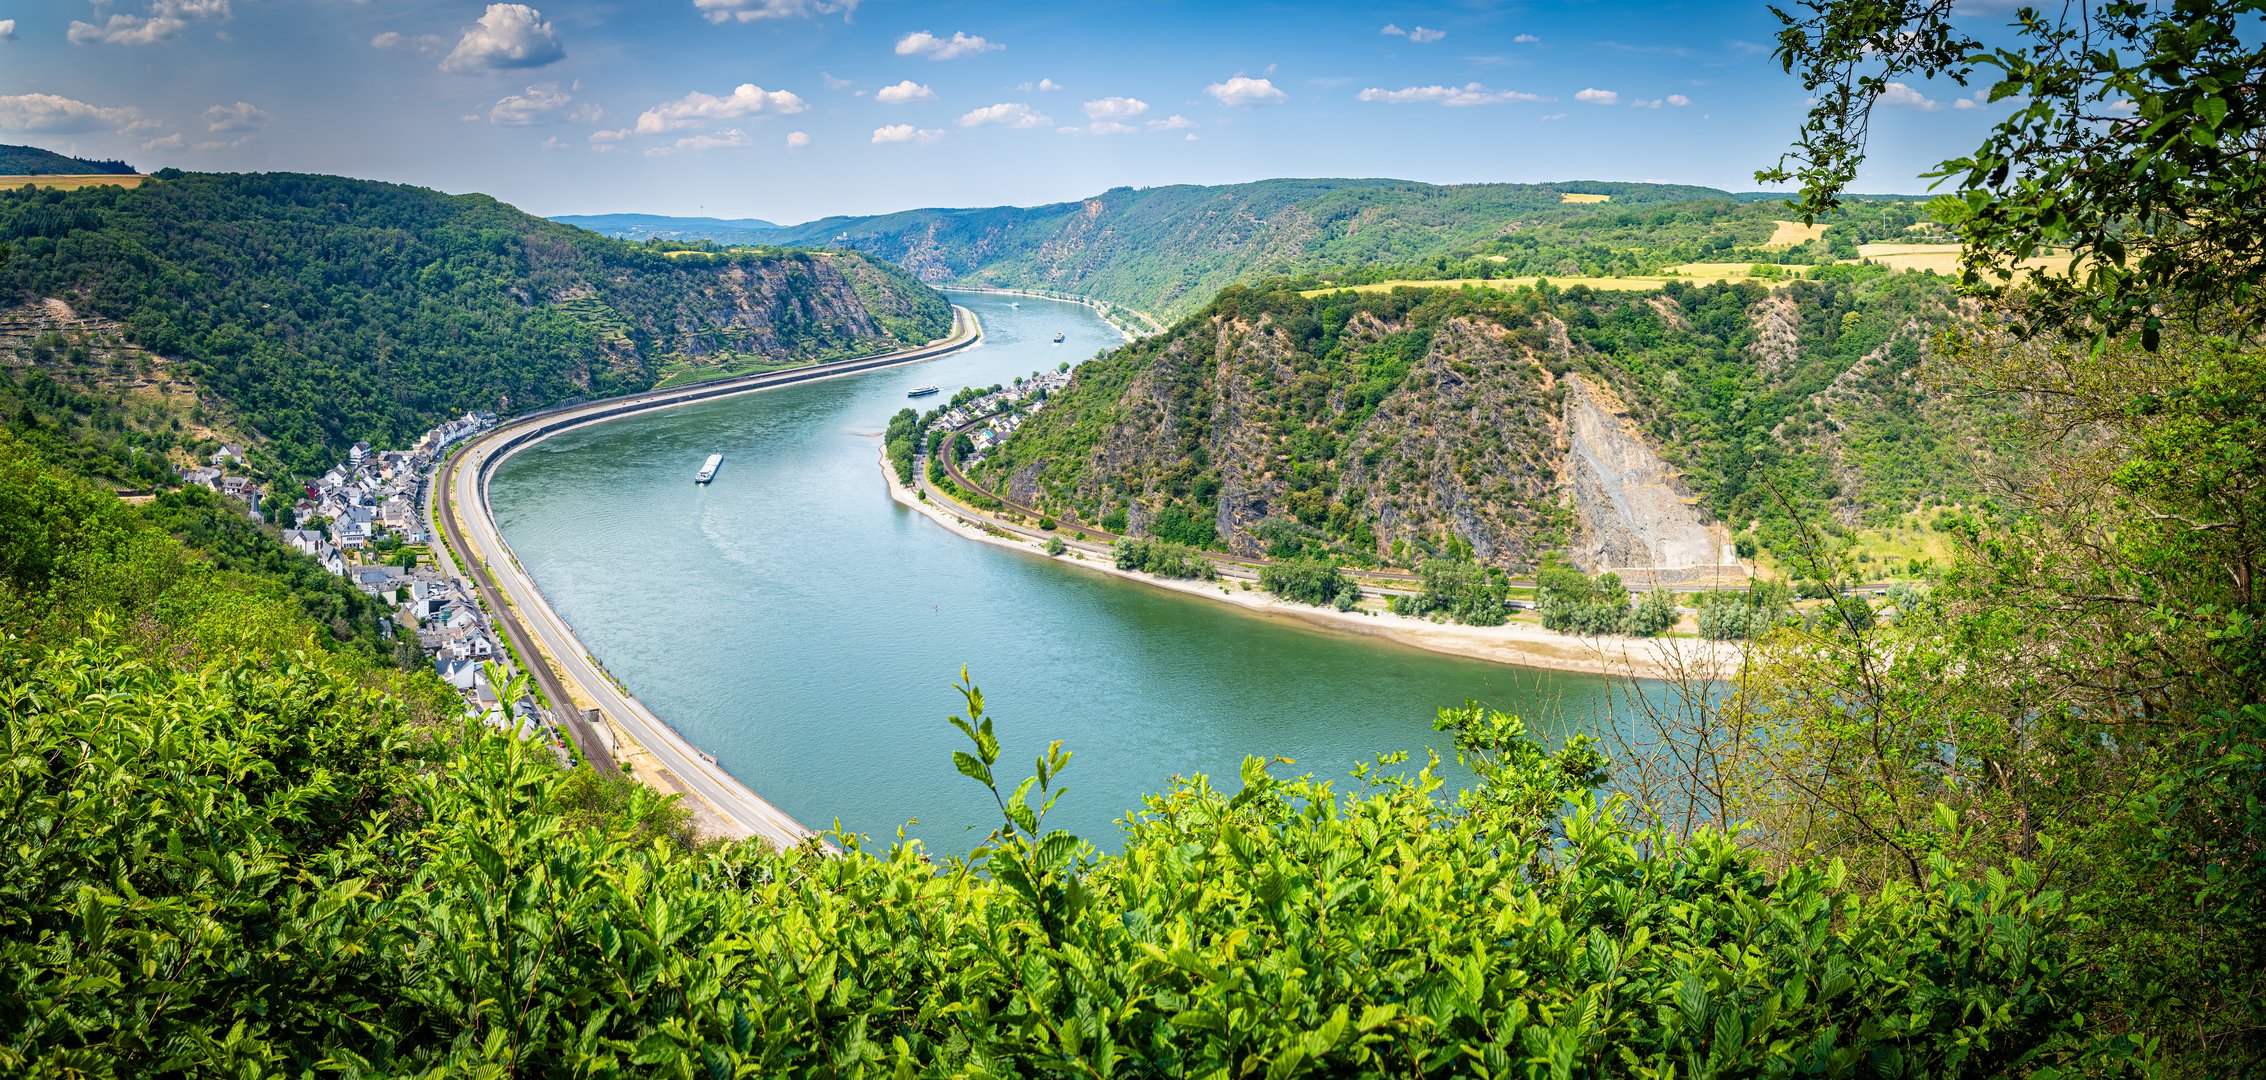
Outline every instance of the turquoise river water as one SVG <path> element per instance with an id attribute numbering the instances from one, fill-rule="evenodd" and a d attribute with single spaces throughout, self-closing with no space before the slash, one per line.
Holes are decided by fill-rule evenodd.
<path id="1" fill-rule="evenodd" d="M 929 407 L 963 385 L 990 385 L 1116 346 L 1120 337 L 1088 309 L 1052 301 L 956 294 L 984 323 L 985 344 L 943 360 L 637 416 L 557 436 L 512 458 L 492 480 L 492 503 L 502 531 L 559 612 L 628 689 L 757 792 L 807 824 L 887 837 L 901 826 L 939 850 L 964 850 L 997 820 L 989 794 L 955 772 L 949 753 L 965 740 L 945 721 L 964 704 L 951 687 L 963 664 L 983 690 L 1006 752 L 1002 772 L 1010 787 L 1051 738 L 1076 752 L 1055 821 L 1108 848 L 1117 846 L 1113 823 L 1176 775 L 1206 774 L 1231 791 L 1246 754 L 1294 758 L 1276 771 L 1336 777 L 1386 751 L 1441 752 L 1451 784 L 1467 780 L 1432 722 L 1437 708 L 1474 698 L 1519 713 L 1550 734 L 1605 713 L 1612 692 L 1605 680 L 1461 660 L 1271 619 L 956 536 L 890 500 L 877 464 L 878 434 L 914 386 L 937 384 L 944 394 L 910 404 Z M 691 476 L 709 452 L 727 455 L 715 483 L 696 487 Z"/>

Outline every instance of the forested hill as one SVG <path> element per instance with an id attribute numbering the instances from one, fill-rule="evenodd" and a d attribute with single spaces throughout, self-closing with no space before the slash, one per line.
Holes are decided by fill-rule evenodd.
<path id="1" fill-rule="evenodd" d="M 0 144 L 0 176 L 59 175 L 132 174 L 135 170 L 123 161 L 83 159 L 60 154 L 36 147 L 21 145 Z"/>
<path id="2" fill-rule="evenodd" d="M 721 255 L 645 248 L 532 216 L 490 198 L 329 176 L 293 174 L 185 174 L 168 170 L 138 189 L 20 190 L 0 194 L 0 235 L 12 252 L 0 271 L 0 309 L 64 300 L 80 315 L 120 323 L 136 345 L 168 358 L 201 392 L 224 404 L 291 469 L 316 472 L 359 438 L 382 446 L 410 441 L 439 418 L 471 409 L 520 409 L 650 387 L 657 381 L 875 351 L 936 338 L 949 330 L 949 304 L 902 271 L 857 254 L 761 249 Z"/>
<path id="3" fill-rule="evenodd" d="M 1589 566 L 1712 565 L 1724 539 L 1784 554 L 1797 545 L 1794 516 L 1848 536 L 1932 505 L 1974 499 L 1974 466 L 1989 449 L 1990 429 L 1974 406 L 1928 392 L 1921 365 L 1924 345 L 1955 311 L 1948 281 L 1863 266 L 1827 266 L 1790 285 L 1673 283 L 1662 293 L 1441 288 L 1310 295 L 1284 287 L 1234 288 L 1170 330 L 1086 364 L 972 473 L 986 487 L 1093 525 L 1246 554 L 1305 555 L 1405 566 L 1443 551 L 1467 551 L 1506 570 L 1530 567 L 1547 552 L 1567 551 Z M 1680 528 L 1690 535 L 1683 562 L 1648 559 Z"/>
<path id="4" fill-rule="evenodd" d="M 585 215 L 555 215 L 552 220 L 576 226 L 611 237 L 636 241 L 651 239 L 687 241 L 704 240 L 725 244 L 767 243 L 780 225 L 756 218 L 723 219 L 710 217 L 683 217 L 630 213 Z"/>
<path id="5" fill-rule="evenodd" d="M 1238 185 L 1117 188 L 1083 200 L 1027 208 L 921 209 L 870 217 L 836 217 L 784 228 L 769 237 L 772 243 L 850 246 L 906 267 L 927 280 L 1057 289 L 1132 307 L 1167 320 L 1197 309 L 1226 285 L 1270 275 L 1368 264 L 1404 265 L 1464 251 L 1527 223 L 1581 218 L 1631 205 L 1731 199 L 1727 192 L 1693 186 L 1594 182 L 1441 186 L 1390 179 L 1276 179 Z M 1568 202 L 1568 196 L 1609 196 L 1606 202 Z"/>

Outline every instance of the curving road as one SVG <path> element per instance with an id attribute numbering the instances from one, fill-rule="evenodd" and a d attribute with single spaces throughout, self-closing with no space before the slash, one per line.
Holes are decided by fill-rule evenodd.
<path id="1" fill-rule="evenodd" d="M 558 432 L 635 413 L 933 359 L 975 346 L 983 336 L 973 313 L 956 305 L 952 334 L 928 345 L 881 355 L 558 408 L 516 419 L 469 441 L 445 462 L 432 487 L 444 538 L 572 736 L 594 766 L 608 772 L 616 768 L 605 743 L 582 720 L 569 686 L 593 703 L 674 774 L 679 784 L 715 809 L 733 835 L 760 837 L 782 848 L 813 840 L 815 833 L 741 784 L 631 695 L 616 686 L 528 576 L 497 529 L 487 499 L 488 480 L 496 466 L 516 452 Z"/>

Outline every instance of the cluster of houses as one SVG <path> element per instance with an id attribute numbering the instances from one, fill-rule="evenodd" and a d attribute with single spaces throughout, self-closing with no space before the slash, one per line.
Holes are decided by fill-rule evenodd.
<path id="1" fill-rule="evenodd" d="M 261 517 L 261 492 L 257 482 L 247 477 L 231 475 L 226 471 L 228 467 L 246 463 L 246 449 L 237 444 L 225 444 L 209 457 L 209 466 L 186 470 L 181 474 L 185 483 L 208 488 L 245 505 L 249 517 Z"/>
<path id="2" fill-rule="evenodd" d="M 403 633 L 411 632 L 440 677 L 461 694 L 468 712 L 499 726 L 515 726 L 523 737 L 541 735 L 563 751 L 563 737 L 546 726 L 531 700 L 522 699 L 518 715 L 508 720 L 500 713 L 497 689 L 489 680 L 484 665 L 497 663 L 509 677 L 514 667 L 494 625 L 477 601 L 469 582 L 452 575 L 430 558 L 404 559 L 397 552 L 430 546 L 433 538 L 422 509 L 427 482 L 450 446 L 495 424 L 494 413 L 473 411 L 429 431 L 406 451 L 375 451 L 366 443 L 355 444 L 344 461 L 304 487 L 294 509 L 295 527 L 283 531 L 285 544 L 310 556 L 363 591 L 394 606 Z"/>
<path id="3" fill-rule="evenodd" d="M 1025 419 L 1043 409 L 1047 395 L 1067 385 L 1071 377 L 1069 370 L 1056 370 L 1036 373 L 992 393 L 967 401 L 944 412 L 933 422 L 948 431 L 962 430 L 963 426 L 990 415 L 982 425 L 965 429 L 974 444 L 974 453 L 968 464 L 972 467 L 980 462 L 989 449 L 1005 439 Z M 1021 408 L 1008 408 L 1020 404 Z"/>

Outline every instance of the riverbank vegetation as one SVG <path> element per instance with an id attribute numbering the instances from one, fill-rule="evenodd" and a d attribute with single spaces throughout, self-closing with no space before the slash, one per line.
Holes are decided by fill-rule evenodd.
<path id="1" fill-rule="evenodd" d="M 1196 549 L 1155 538 L 1124 538 L 1115 543 L 1113 554 L 1115 566 L 1121 570 L 1137 571 L 1164 578 L 1215 581 L 1219 575 L 1215 563 Z"/>

